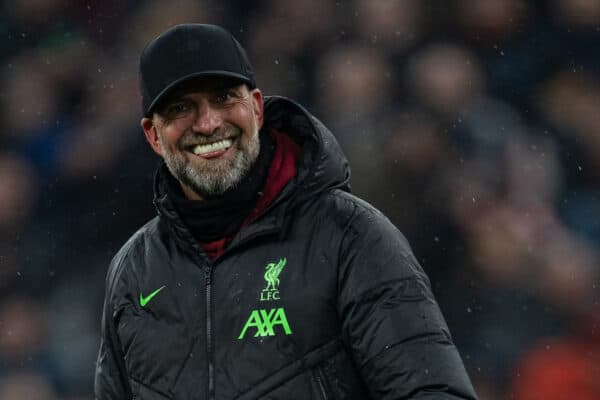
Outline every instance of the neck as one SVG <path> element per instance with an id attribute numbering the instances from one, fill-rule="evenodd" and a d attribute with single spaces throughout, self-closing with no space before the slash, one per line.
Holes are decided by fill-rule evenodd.
<path id="1" fill-rule="evenodd" d="M 227 237 L 232 237 L 239 229 L 244 221 L 253 210 L 264 186 L 275 150 L 275 142 L 267 132 L 261 135 L 261 143 L 259 155 L 251 169 L 237 185 L 219 196 L 207 197 L 194 192 L 191 187 L 178 181 L 168 170 L 164 164 L 162 168 L 167 186 L 167 192 L 177 211 L 194 236 L 199 242 L 206 243 Z"/>

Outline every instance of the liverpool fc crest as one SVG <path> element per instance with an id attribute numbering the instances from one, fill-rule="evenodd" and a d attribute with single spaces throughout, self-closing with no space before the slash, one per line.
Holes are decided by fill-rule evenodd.
<path id="1" fill-rule="evenodd" d="M 266 265 L 264 277 L 267 283 L 265 288 L 261 292 L 260 297 L 260 301 L 264 301 L 279 300 L 279 282 L 280 284 L 279 276 L 286 264 L 286 258 L 282 258 L 276 263 L 270 263 Z"/>

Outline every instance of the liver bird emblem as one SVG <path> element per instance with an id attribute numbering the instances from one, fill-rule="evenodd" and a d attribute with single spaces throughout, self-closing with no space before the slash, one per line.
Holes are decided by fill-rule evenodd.
<path id="1" fill-rule="evenodd" d="M 279 285 L 280 281 L 278 277 L 284 267 L 286 263 L 286 258 L 278 260 L 277 264 L 273 263 L 267 264 L 265 268 L 266 270 L 264 277 L 267 282 L 267 285 L 263 291 L 277 290 Z"/>

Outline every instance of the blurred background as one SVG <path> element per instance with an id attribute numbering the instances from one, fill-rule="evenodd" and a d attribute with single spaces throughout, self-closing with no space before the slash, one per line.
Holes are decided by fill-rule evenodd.
<path id="1" fill-rule="evenodd" d="M 246 47 L 264 93 L 285 95 L 301 102 L 334 131 L 352 163 L 352 191 L 380 208 L 404 232 L 427 273 L 481 400 L 600 399 L 599 241 L 600 237 L 600 0 L 388 0 L 134 1 L 0 0 L 0 400 L 91 400 L 106 268 L 114 253 L 135 230 L 154 215 L 151 182 L 158 160 L 143 138 L 137 78 L 138 55 L 145 44 L 168 26 L 183 22 L 219 23 L 229 29 Z"/>

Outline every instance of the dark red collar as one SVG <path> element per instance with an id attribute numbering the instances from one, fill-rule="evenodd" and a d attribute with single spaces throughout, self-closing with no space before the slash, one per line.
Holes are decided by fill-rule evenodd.
<path id="1" fill-rule="evenodd" d="M 276 148 L 274 156 L 268 171 L 266 181 L 262 193 L 253 209 L 244 222 L 242 226 L 249 224 L 253 221 L 273 202 L 283 189 L 297 174 L 296 162 L 300 153 L 300 147 L 287 135 L 276 130 L 271 130 L 270 135 L 274 139 Z M 199 243 L 207 253 L 209 257 L 213 260 L 222 254 L 225 248 L 233 237 L 228 237 L 207 243 Z"/>

